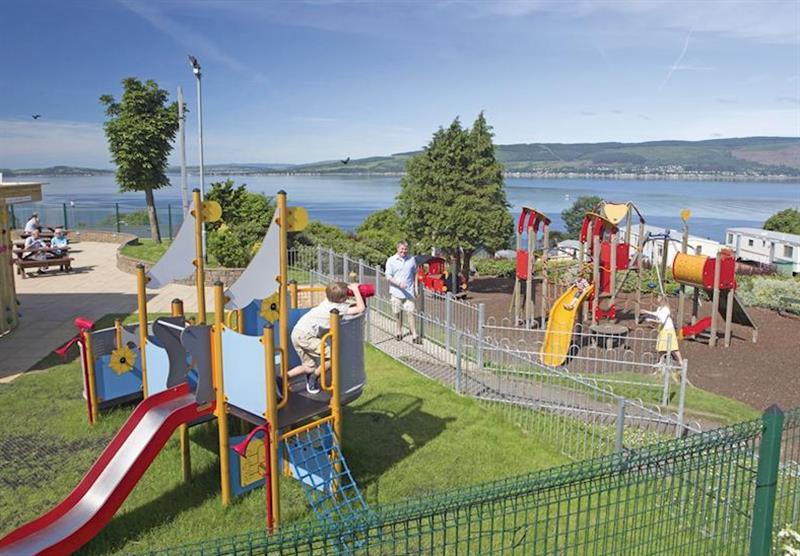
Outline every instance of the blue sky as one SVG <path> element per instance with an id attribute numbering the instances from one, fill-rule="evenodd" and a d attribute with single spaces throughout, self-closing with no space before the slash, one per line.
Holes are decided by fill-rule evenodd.
<path id="1" fill-rule="evenodd" d="M 545 1 L 296 1 L 292 2 L 147 0 L 1 0 L 2 43 L 0 57 L 0 167 L 25 167 L 61 164 L 110 167 L 102 129 L 103 111 L 97 100 L 103 92 L 119 96 L 122 77 L 152 78 L 173 94 L 182 85 L 191 111 L 187 133 L 190 163 L 196 161 L 195 90 L 186 55 L 191 52 L 201 61 L 204 74 L 204 125 L 207 163 L 240 162 L 299 162 L 378 155 L 417 149 L 427 143 L 433 130 L 459 116 L 468 123 L 484 109 L 500 143 L 535 142 L 633 141 L 763 135 L 800 136 L 800 2 L 684 1 L 640 0 L 555 2 Z"/>

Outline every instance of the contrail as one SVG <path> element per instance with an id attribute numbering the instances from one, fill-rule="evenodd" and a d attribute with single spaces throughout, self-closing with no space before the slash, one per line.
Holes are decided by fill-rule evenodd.
<path id="1" fill-rule="evenodd" d="M 661 85 L 659 91 L 663 90 L 663 89 L 670 80 L 674 72 L 680 65 L 687 52 L 693 30 L 693 28 L 688 31 L 681 53 L 670 68 L 668 73 L 665 79 Z"/>

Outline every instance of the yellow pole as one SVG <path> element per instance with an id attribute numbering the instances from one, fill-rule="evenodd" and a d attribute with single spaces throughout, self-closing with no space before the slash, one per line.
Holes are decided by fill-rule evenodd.
<path id="1" fill-rule="evenodd" d="M 281 405 L 285 405 L 288 401 L 288 356 L 289 350 L 288 315 L 289 311 L 287 291 L 288 277 L 288 210 L 286 202 L 286 192 L 282 190 L 277 193 L 277 208 L 279 217 L 278 222 L 280 228 L 279 241 L 279 291 L 280 295 L 279 308 L 279 338 L 281 362 L 281 373 L 283 381 L 283 390 L 284 398 Z"/>
<path id="2" fill-rule="evenodd" d="M 278 431 L 277 388 L 275 377 L 275 363 L 274 330 L 273 325 L 268 323 L 263 332 L 262 338 L 265 354 L 265 365 L 266 393 L 267 399 L 265 419 L 269 425 L 269 433 L 270 437 L 269 450 L 270 465 L 269 492 L 265 494 L 271 497 L 274 528 L 278 527 L 280 519 L 279 473 L 279 445 L 280 437 Z"/>
<path id="3" fill-rule="evenodd" d="M 236 310 L 237 320 L 237 330 L 238 332 L 243 334 L 245 332 L 244 317 L 244 313 L 243 309 L 238 309 Z"/>
<path id="4" fill-rule="evenodd" d="M 139 355 L 141 360 L 142 382 L 143 397 L 147 398 L 148 394 L 147 381 L 147 371 L 145 350 L 148 334 L 148 320 L 146 290 L 146 283 L 145 268 L 143 264 L 139 263 L 136 267 L 137 275 L 137 290 L 138 312 L 139 321 L 140 351 Z"/>
<path id="5" fill-rule="evenodd" d="M 117 349 L 121 348 L 123 343 L 122 340 L 122 325 L 120 319 L 115 319 L 114 323 L 115 329 L 115 348 Z"/>
<path id="6" fill-rule="evenodd" d="M 99 414 L 98 402 L 96 390 L 95 371 L 94 356 L 92 346 L 91 333 L 87 331 L 83 333 L 84 337 L 84 345 L 87 368 L 87 393 L 90 403 L 90 422 L 94 425 Z"/>
<path id="7" fill-rule="evenodd" d="M 333 310 L 330 315 L 331 321 L 331 383 L 332 389 L 330 406 L 332 415 L 334 419 L 334 431 L 337 439 L 342 442 L 341 404 L 340 383 L 340 316 L 337 310 Z"/>
<path id="8" fill-rule="evenodd" d="M 202 202 L 200 191 L 199 189 L 194 189 L 192 194 L 193 198 L 193 209 L 191 212 L 195 219 L 195 241 L 196 253 L 194 262 L 196 269 L 197 307 L 199 324 L 205 324 L 206 320 L 206 308 L 204 283 L 205 279 L 204 272 L 204 258 L 202 237 L 203 225 Z M 224 322 L 220 320 L 216 322 Z"/>
<path id="9" fill-rule="evenodd" d="M 222 502 L 224 506 L 228 506 L 231 500 L 229 466 L 229 434 L 224 389 L 222 354 L 222 334 L 224 326 L 224 298 L 222 281 L 215 281 L 214 286 L 215 323 L 213 327 L 213 339 L 212 343 L 213 351 L 213 369 L 216 400 L 215 412 L 218 422 L 218 428 Z"/>
<path id="10" fill-rule="evenodd" d="M 182 300 L 178 298 L 174 298 L 171 303 L 171 316 L 174 317 L 184 316 L 184 308 Z"/>
<path id="11" fill-rule="evenodd" d="M 298 286 L 297 281 L 293 280 L 289 282 L 289 288 L 291 303 L 291 307 L 295 309 L 298 308 Z"/>

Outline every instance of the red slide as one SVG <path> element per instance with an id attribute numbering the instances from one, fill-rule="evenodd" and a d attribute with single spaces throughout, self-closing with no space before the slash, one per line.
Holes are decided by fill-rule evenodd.
<path id="1" fill-rule="evenodd" d="M 685 325 L 681 328 L 680 335 L 680 339 L 687 338 L 691 338 L 703 332 L 711 327 L 712 321 L 711 317 L 705 317 L 705 318 L 698 320 L 695 324 L 691 325 Z"/>
<path id="2" fill-rule="evenodd" d="M 213 412 L 213 407 L 199 408 L 188 385 L 184 384 L 151 396 L 140 403 L 114 438 L 79 484 L 64 501 L 47 513 L 11 532 L 0 540 L 0 555 L 70 554 L 95 536 L 112 517 L 178 426 Z"/>

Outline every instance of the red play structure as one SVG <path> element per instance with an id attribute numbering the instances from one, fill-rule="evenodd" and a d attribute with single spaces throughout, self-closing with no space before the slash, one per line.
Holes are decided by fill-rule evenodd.
<path id="1" fill-rule="evenodd" d="M 580 240 L 593 262 L 593 277 L 591 281 L 595 287 L 590 300 L 590 307 L 593 312 L 593 321 L 599 321 L 605 319 L 616 320 L 616 309 L 615 274 L 612 270 L 625 270 L 629 269 L 631 247 L 629 243 L 619 240 L 619 230 L 616 224 L 607 218 L 596 213 L 587 213 L 584 219 L 580 234 Z"/>
<path id="2" fill-rule="evenodd" d="M 522 206 L 516 229 L 516 261 L 515 284 L 511 308 L 516 323 L 524 323 L 528 327 L 536 317 L 536 283 L 540 283 L 542 287 L 542 300 L 547 297 L 546 267 L 547 263 L 547 249 L 549 241 L 549 228 L 551 221 L 545 214 L 532 207 Z M 546 303 L 542 301 L 538 315 L 543 323 L 546 317 Z M 542 263 L 539 275 L 536 274 L 537 243 L 541 245 L 538 256 Z M 542 235 L 540 242 L 538 237 L 540 226 Z M 523 282 L 525 286 L 525 292 L 521 291 Z"/>

